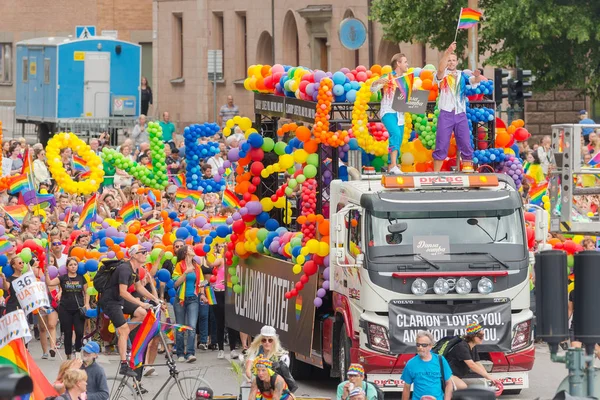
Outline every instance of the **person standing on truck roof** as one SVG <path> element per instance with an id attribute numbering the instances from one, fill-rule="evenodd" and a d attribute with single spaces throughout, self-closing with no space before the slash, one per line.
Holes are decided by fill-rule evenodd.
<path id="1" fill-rule="evenodd" d="M 456 42 L 453 42 L 444 53 L 440 61 L 437 72 L 434 78 L 440 89 L 438 103 L 439 111 L 435 149 L 433 153 L 434 165 L 434 171 L 439 172 L 444 161 L 447 157 L 451 136 L 453 132 L 462 157 L 462 172 L 473 172 L 473 165 L 472 161 L 473 147 L 466 112 L 466 84 L 477 86 L 481 79 L 481 74 L 479 70 L 475 69 L 472 77 L 468 77 L 465 73 L 456 69 L 457 65 Z"/>
<path id="2" fill-rule="evenodd" d="M 409 400 L 410 396 L 411 384 L 413 388 L 413 399 L 420 399 L 424 396 L 431 396 L 438 400 L 450 400 L 452 396 L 453 385 L 452 384 L 452 371 L 448 363 L 442 356 L 431 352 L 434 340 L 432 333 L 425 331 L 418 331 L 416 341 L 417 355 L 407 362 L 407 363 L 400 378 L 405 382 L 402 395 L 402 400 Z"/>
<path id="3" fill-rule="evenodd" d="M 337 388 L 337 400 L 347 400 L 350 398 L 354 399 L 353 392 L 358 389 L 362 390 L 366 400 L 377 400 L 378 396 L 376 388 L 374 387 L 372 383 L 364 381 L 364 369 L 362 365 L 354 363 L 350 365 L 347 374 L 347 380 L 339 384 Z"/>
<path id="4" fill-rule="evenodd" d="M 467 388 L 467 384 L 461 379 L 468 374 L 470 370 L 484 378 L 493 382 L 499 384 L 499 380 L 495 379 L 487 372 L 485 368 L 480 362 L 477 346 L 483 343 L 484 338 L 484 334 L 482 326 L 478 322 L 474 322 L 466 326 L 466 334 L 463 339 L 449 350 L 446 357 L 452 371 L 452 381 L 456 389 L 463 389 Z"/>
<path id="5" fill-rule="evenodd" d="M 392 72 L 374 81 L 371 85 L 371 92 L 376 92 L 383 89 L 383 94 L 381 102 L 379 115 L 381 120 L 389 134 L 389 151 L 390 155 L 389 166 L 389 173 L 396 174 L 400 174 L 401 170 L 397 165 L 397 161 L 400 156 L 400 147 L 402 143 L 404 130 L 404 113 L 398 112 L 392 108 L 394 98 L 394 94 L 397 87 L 395 79 L 407 73 L 408 69 L 408 64 L 407 57 L 401 53 L 397 53 L 392 57 L 391 62 Z"/>

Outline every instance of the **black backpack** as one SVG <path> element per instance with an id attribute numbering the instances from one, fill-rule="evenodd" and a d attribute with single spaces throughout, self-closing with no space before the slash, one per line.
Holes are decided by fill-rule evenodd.
<path id="1" fill-rule="evenodd" d="M 366 382 L 365 398 L 368 398 L 369 389 L 370 385 L 375 388 L 377 395 L 377 399 L 380 400 L 384 400 L 384 393 L 378 385 L 372 382 L 368 381 L 368 377 L 366 373 L 365 372 L 364 379 L 365 384 Z"/>
<path id="2" fill-rule="evenodd" d="M 108 286 L 112 275 L 116 269 L 123 261 L 121 260 L 107 259 L 102 260 L 97 272 L 93 280 L 93 286 L 100 294 L 104 292 Z"/>
<path id="3" fill-rule="evenodd" d="M 460 336 L 446 336 L 438 341 L 431 351 L 441 356 L 447 356 L 452 349 L 459 343 L 464 339 Z"/>
<path id="4" fill-rule="evenodd" d="M 284 378 L 290 392 L 293 393 L 299 388 L 289 369 L 286 363 L 281 360 L 273 363 L 273 368 L 276 373 Z"/>

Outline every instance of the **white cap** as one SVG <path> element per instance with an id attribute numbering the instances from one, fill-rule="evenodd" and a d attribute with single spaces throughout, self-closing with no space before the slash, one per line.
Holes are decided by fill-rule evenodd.
<path id="1" fill-rule="evenodd" d="M 274 328 L 270 326 L 263 326 L 260 333 L 262 335 L 260 336 L 269 337 L 274 337 L 277 335 L 276 332 L 275 328 Z"/>

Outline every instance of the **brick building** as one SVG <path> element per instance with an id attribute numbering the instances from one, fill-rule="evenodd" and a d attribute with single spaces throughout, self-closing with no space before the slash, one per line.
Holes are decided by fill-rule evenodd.
<path id="1" fill-rule="evenodd" d="M 62 37 L 74 36 L 76 25 L 95 26 L 99 35 L 103 30 L 117 31 L 119 39 L 141 44 L 142 48 L 142 75 L 147 75 L 149 82 L 152 78 L 152 0 L 55 0 L 43 2 L 38 0 L 15 0 L 11 1 L 0 1 L 0 101 L 5 105 L 15 101 L 15 86 L 16 61 L 13 56 L 16 52 L 16 42 L 28 39 L 53 36 Z"/>
<path id="2" fill-rule="evenodd" d="M 326 5 L 315 5 L 316 1 L 302 0 L 274 0 L 274 21 L 272 21 L 271 0 L 232 0 L 228 1 L 206 0 L 154 0 L 154 24 L 156 31 L 155 48 L 154 90 L 158 111 L 169 111 L 174 119 L 184 124 L 215 120 L 213 108 L 213 86 L 208 77 L 208 50 L 223 50 L 223 79 L 217 82 L 217 111 L 226 101 L 226 97 L 231 94 L 243 115 L 253 116 L 252 93 L 246 91 L 242 85 L 249 66 L 255 64 L 272 64 L 272 22 L 274 22 L 275 42 L 275 62 L 331 71 L 335 71 L 343 67 L 354 67 L 358 65 L 388 64 L 393 54 L 401 51 L 407 54 L 410 65 L 421 66 L 427 63 L 437 64 L 439 53 L 419 44 L 397 44 L 384 40 L 379 23 L 368 23 L 369 0 L 329 0 Z M 367 26 L 368 36 L 366 43 L 358 51 L 349 51 L 342 46 L 338 37 L 338 25 L 346 17 L 357 17 Z"/>

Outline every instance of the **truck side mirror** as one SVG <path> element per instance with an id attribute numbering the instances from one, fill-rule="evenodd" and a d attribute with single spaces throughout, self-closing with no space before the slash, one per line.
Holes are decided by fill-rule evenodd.
<path id="1" fill-rule="evenodd" d="M 548 230 L 548 211 L 540 209 L 536 209 L 535 214 L 535 241 L 543 241 L 546 237 Z"/>

